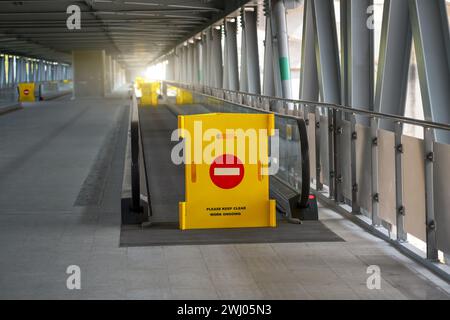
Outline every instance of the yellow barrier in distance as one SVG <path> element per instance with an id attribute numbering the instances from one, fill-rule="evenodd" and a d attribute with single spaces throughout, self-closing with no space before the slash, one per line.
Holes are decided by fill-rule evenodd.
<path id="1" fill-rule="evenodd" d="M 261 227 L 276 227 L 276 201 L 269 199 L 268 150 L 268 137 L 274 133 L 274 114 L 249 114 L 213 113 L 182 116 L 178 116 L 180 135 L 184 138 L 185 170 L 185 201 L 179 203 L 179 229 Z M 209 140 L 199 136 L 199 124 L 202 132 L 213 133 Z M 218 147 L 214 152 L 209 152 L 212 144 Z M 252 130 L 259 133 L 252 136 Z M 201 159 L 197 159 L 199 151 Z M 209 153 L 210 157 L 206 158 Z"/>
<path id="2" fill-rule="evenodd" d="M 145 82 L 140 84 L 141 93 L 142 93 L 140 100 L 140 105 L 143 106 L 151 105 L 152 106 L 157 106 L 158 104 L 158 95 L 159 95 L 158 91 L 160 91 L 160 82 Z"/>
<path id="3" fill-rule="evenodd" d="M 20 83 L 18 84 L 19 94 L 19 102 L 32 102 L 36 101 L 34 92 L 35 88 L 35 84 L 33 83 Z"/>
<path id="4" fill-rule="evenodd" d="M 141 88 L 141 84 L 145 82 L 144 78 L 140 77 L 136 77 L 135 80 L 135 82 L 136 88 L 140 90 Z"/>
<path id="5" fill-rule="evenodd" d="M 193 104 L 193 97 L 191 92 L 178 88 L 177 89 L 176 99 L 176 103 L 177 105 L 188 104 Z"/>

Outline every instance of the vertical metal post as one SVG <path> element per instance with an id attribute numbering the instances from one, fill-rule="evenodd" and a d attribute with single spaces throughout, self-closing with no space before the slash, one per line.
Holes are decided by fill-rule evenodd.
<path id="1" fill-rule="evenodd" d="M 5 70 L 5 58 L 6 57 L 2 56 L 0 58 L 0 88 L 6 87 L 5 86 L 6 81 Z"/>
<path id="2" fill-rule="evenodd" d="M 192 44 L 188 42 L 188 45 L 185 47 L 186 51 L 186 66 L 187 72 L 186 83 L 193 83 L 193 48 Z"/>
<path id="3" fill-rule="evenodd" d="M 237 28 L 237 24 L 236 20 L 234 21 L 226 21 L 227 29 L 227 48 L 226 48 L 228 56 L 228 70 L 229 90 L 239 90 L 239 78 L 238 63 L 237 42 L 236 38 Z"/>
<path id="4" fill-rule="evenodd" d="M 222 27 L 224 40 L 223 61 L 223 78 L 222 85 L 224 89 L 229 89 L 229 68 L 228 47 L 228 42 L 229 40 L 227 26 L 226 21 L 224 21 L 224 23 Z"/>
<path id="5" fill-rule="evenodd" d="M 177 48 L 175 48 L 174 47 L 172 60 L 173 64 L 172 68 L 173 70 L 173 79 L 174 81 L 178 81 L 178 65 L 177 52 Z"/>
<path id="6" fill-rule="evenodd" d="M 213 31 L 211 27 L 207 32 L 208 42 L 208 85 L 212 87 L 216 86 L 215 85 L 214 70 L 213 60 L 214 62 L 214 54 L 213 39 L 213 35 L 212 37 Z"/>
<path id="7" fill-rule="evenodd" d="M 325 0 L 316 0 L 310 3 L 313 8 L 313 19 L 316 32 L 315 43 L 317 64 L 319 77 L 319 85 L 321 96 L 324 102 L 339 104 L 341 103 L 340 75 L 339 56 L 334 9 L 334 5 L 333 1 Z M 337 200 L 336 185 L 336 163 L 339 151 L 335 146 L 336 138 L 335 140 L 337 113 L 332 109 L 327 109 L 328 121 L 328 129 L 329 177 L 329 187 L 330 197 Z"/>
<path id="8" fill-rule="evenodd" d="M 35 66 L 35 61 L 29 61 L 29 68 L 28 66 L 29 74 L 29 80 L 30 82 L 34 82 L 35 80 L 36 69 Z M 60 69 L 61 74 L 62 72 L 62 66 L 59 65 Z"/>
<path id="9" fill-rule="evenodd" d="M 444 123 L 450 123 L 450 112 L 449 108 L 450 94 L 449 86 L 450 80 L 450 33 L 448 23 L 448 10 L 444 1 L 433 1 L 411 0 L 408 2 L 415 49 L 422 97 L 422 102 L 425 119 L 431 119 L 434 121 Z M 443 130 L 436 130 L 434 133 L 437 142 L 450 144 L 450 132 Z"/>
<path id="10" fill-rule="evenodd" d="M 202 72 L 201 79 L 202 77 L 202 84 L 206 86 L 208 85 L 208 41 L 207 36 L 206 34 L 202 34 L 202 49 L 201 47 L 202 53 L 202 64 L 201 68 Z"/>
<path id="11" fill-rule="evenodd" d="M 316 163 L 316 190 L 318 191 L 323 189 L 323 185 L 321 181 L 321 167 L 320 156 L 321 142 L 320 121 L 320 114 L 321 114 L 319 109 L 316 105 L 315 112 L 315 141 L 316 147 L 315 145 Z"/>
<path id="12" fill-rule="evenodd" d="M 275 96 L 275 89 L 273 67 L 273 52 L 272 35 L 270 13 L 270 8 L 268 8 L 266 3 L 265 10 L 266 19 L 264 49 L 265 47 L 264 58 L 263 83 L 263 95 L 271 96 Z"/>
<path id="13" fill-rule="evenodd" d="M 378 61 L 375 99 L 374 100 L 374 111 L 404 116 L 406 92 L 411 49 L 411 28 L 409 19 L 408 0 L 392 0 L 384 2 L 382 28 L 381 32 L 380 51 Z M 380 120 L 380 128 L 394 131 L 393 125 L 392 121 Z"/>
<path id="14" fill-rule="evenodd" d="M 403 124 L 400 122 L 396 122 L 395 125 L 395 175 L 396 197 L 396 210 L 397 208 L 396 217 L 397 239 L 399 241 L 406 241 L 406 234 L 404 230 L 404 219 L 406 212 L 406 210 L 403 204 L 403 182 L 402 161 L 404 149 L 402 143 L 402 138 Z"/>
<path id="15" fill-rule="evenodd" d="M 280 78 L 281 76 L 281 81 L 283 98 L 290 99 L 292 98 L 292 94 L 290 74 L 289 53 L 289 48 L 287 27 L 286 18 L 286 11 L 283 0 L 273 0 L 272 5 L 272 13 L 274 25 L 273 23 L 272 27 L 275 32 L 277 40 L 278 55 Z"/>
<path id="16" fill-rule="evenodd" d="M 240 83 L 240 91 L 245 92 L 249 91 L 248 90 L 248 85 L 247 64 L 247 60 L 246 37 L 246 33 L 245 28 L 246 30 L 245 16 L 242 8 L 240 17 L 241 21 L 241 58 Z"/>
<path id="17" fill-rule="evenodd" d="M 335 134 L 336 130 L 335 125 L 335 119 L 336 119 L 335 115 L 336 111 L 333 109 L 328 108 L 327 112 L 328 116 L 328 145 L 329 167 L 329 198 L 336 199 L 336 181 L 335 160 Z"/>
<path id="18" fill-rule="evenodd" d="M 222 33 L 221 29 L 212 28 L 212 48 L 213 56 L 212 65 L 213 67 L 212 72 L 212 76 L 214 80 L 214 87 L 218 88 L 222 88 L 223 73 L 222 56 L 222 52 L 221 39 Z"/>
<path id="19" fill-rule="evenodd" d="M 9 56 L 8 59 L 8 86 L 11 87 L 13 86 L 14 82 L 14 61 L 13 57 Z"/>
<path id="20" fill-rule="evenodd" d="M 184 83 L 188 83 L 189 81 L 189 76 L 188 71 L 189 73 L 188 66 L 188 46 L 183 46 L 183 51 L 182 49 L 183 55 L 183 65 L 182 63 L 183 69 L 183 81 Z"/>
<path id="21" fill-rule="evenodd" d="M 21 58 L 16 58 L 15 61 L 15 82 L 16 84 L 22 82 L 21 71 Z"/>
<path id="22" fill-rule="evenodd" d="M 201 77 L 200 64 L 200 57 L 201 43 L 199 40 L 195 40 L 194 44 L 193 59 L 194 59 L 193 66 L 193 79 L 194 79 L 193 83 L 196 84 L 200 84 Z"/>
<path id="23" fill-rule="evenodd" d="M 245 20 L 246 46 L 246 62 L 247 66 L 248 88 L 248 92 L 258 94 L 260 94 L 261 90 L 260 80 L 259 59 L 257 39 L 257 14 L 256 10 L 252 11 L 244 11 Z"/>
<path id="24" fill-rule="evenodd" d="M 50 67 L 49 63 L 45 63 L 45 81 L 49 81 L 50 79 Z"/>
<path id="25" fill-rule="evenodd" d="M 371 175 L 372 197 L 372 216 L 371 218 L 373 226 L 379 226 L 380 224 L 378 215 L 379 209 L 378 172 L 378 151 L 379 153 L 378 144 L 378 130 L 379 122 L 378 118 L 372 117 L 370 119 L 371 145 Z"/>
<path id="26" fill-rule="evenodd" d="M 348 144 L 349 141 L 342 142 L 343 138 L 343 128 L 342 119 L 343 113 L 339 110 L 333 110 L 333 120 L 335 129 L 334 136 L 334 164 L 336 181 L 335 184 L 335 191 L 334 198 L 336 202 L 343 202 L 344 200 L 342 190 L 343 186 L 342 167 L 342 149 L 341 147 L 342 143 Z"/>
<path id="27" fill-rule="evenodd" d="M 356 116 L 352 113 L 350 116 L 350 126 L 351 134 L 350 132 L 351 141 L 343 143 L 350 143 L 351 147 L 350 149 L 351 165 L 350 163 L 351 169 L 351 174 L 352 196 L 352 213 L 356 214 L 360 214 L 360 208 L 358 198 L 358 185 L 357 181 L 356 150 L 356 143 L 358 138 L 356 128 Z"/>
<path id="28" fill-rule="evenodd" d="M 304 100 L 313 101 L 318 101 L 319 97 L 319 89 L 317 63 L 315 52 L 315 35 L 313 17 L 313 10 L 311 2 L 313 0 L 305 0 L 303 20 L 303 28 L 301 60 L 300 87 L 299 97 Z"/>
<path id="29" fill-rule="evenodd" d="M 432 129 L 424 127 L 425 164 L 425 187 L 426 219 L 426 249 L 427 259 L 434 261 L 438 260 L 437 238 L 436 231 L 436 226 L 434 208 L 434 138 L 434 134 Z"/>

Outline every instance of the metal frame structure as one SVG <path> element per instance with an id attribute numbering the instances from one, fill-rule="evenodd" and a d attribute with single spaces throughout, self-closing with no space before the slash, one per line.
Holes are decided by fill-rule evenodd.
<path id="1" fill-rule="evenodd" d="M 30 58 L 21 56 L 5 55 L 0 55 L 0 89 L 14 88 L 19 82 L 33 82 L 37 83 L 47 81 L 58 81 L 71 79 L 71 66 L 64 64 Z M 6 67 L 6 63 L 8 63 L 8 68 Z"/>

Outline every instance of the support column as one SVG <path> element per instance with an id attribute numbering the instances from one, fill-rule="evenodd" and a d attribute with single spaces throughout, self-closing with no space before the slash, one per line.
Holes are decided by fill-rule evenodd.
<path id="1" fill-rule="evenodd" d="M 408 0 L 386 0 L 384 4 L 379 58 L 376 85 L 376 90 L 374 106 L 374 111 L 403 116 L 405 112 L 405 106 L 412 39 L 411 29 L 409 19 Z M 394 132 L 394 124 L 390 121 L 380 120 L 380 127 Z"/>
<path id="2" fill-rule="evenodd" d="M 180 82 L 179 65 L 179 49 L 177 48 L 174 49 L 174 54 L 173 58 L 174 64 L 173 69 L 174 67 L 174 81 L 179 82 Z"/>
<path id="3" fill-rule="evenodd" d="M 224 89 L 229 89 L 229 73 L 228 44 L 228 35 L 226 23 L 225 21 L 222 27 L 224 39 L 223 61 L 223 79 L 222 84 Z"/>
<path id="4" fill-rule="evenodd" d="M 199 85 L 201 80 L 200 61 L 201 43 L 202 42 L 196 39 L 194 43 L 193 60 L 193 79 L 194 79 L 193 83 L 197 85 L 198 83 Z"/>
<path id="5" fill-rule="evenodd" d="M 16 77 L 15 78 L 15 82 L 16 84 L 22 82 L 22 74 L 21 69 L 22 59 L 20 58 L 16 58 L 15 61 L 16 62 L 15 67 L 15 73 Z"/>
<path id="6" fill-rule="evenodd" d="M 34 61 L 29 61 L 28 67 L 29 71 L 29 81 L 31 82 L 35 82 L 35 71 L 34 67 L 35 63 Z"/>
<path id="7" fill-rule="evenodd" d="M 290 75 L 289 52 L 288 35 L 287 31 L 286 16 L 286 11 L 285 6 L 283 0 L 272 0 L 272 31 L 276 36 L 276 46 L 278 50 L 278 60 L 282 89 L 283 98 L 292 99 L 291 82 Z"/>
<path id="8" fill-rule="evenodd" d="M 221 35 L 221 29 L 212 28 L 212 53 L 213 51 L 212 58 L 212 71 L 213 71 L 212 75 L 214 80 L 213 87 L 222 88 L 223 72 L 222 58 Z"/>
<path id="9" fill-rule="evenodd" d="M 208 39 L 208 85 L 214 87 L 215 85 L 214 67 L 213 62 L 214 58 L 214 54 L 213 35 L 212 37 L 213 32 L 212 28 L 210 28 L 207 33 Z"/>
<path id="10" fill-rule="evenodd" d="M 303 27 L 301 63 L 300 86 L 300 91 L 299 95 L 300 99 L 311 101 L 319 101 L 319 91 L 318 74 L 317 61 L 315 55 L 315 34 L 313 18 L 313 9 L 312 0 L 305 0 L 304 7 Z"/>
<path id="11" fill-rule="evenodd" d="M 240 82 L 240 91 L 245 92 L 249 91 L 248 90 L 247 60 L 246 37 L 246 26 L 243 9 L 241 12 L 240 20 L 241 18 L 241 62 L 240 79 L 239 84 Z"/>
<path id="12" fill-rule="evenodd" d="M 257 94 L 261 93 L 260 77 L 259 60 L 258 48 L 257 37 L 257 14 L 256 9 L 252 11 L 244 11 L 245 26 L 246 40 L 247 70 L 248 88 L 248 92 Z"/>
<path id="13" fill-rule="evenodd" d="M 334 104 L 341 104 L 340 72 L 339 67 L 339 52 L 338 48 L 336 28 L 334 8 L 333 2 L 329 0 L 316 0 L 312 2 L 313 8 L 313 16 L 316 33 L 315 44 L 318 69 L 319 88 L 323 102 Z M 336 133 L 336 127 L 338 116 L 337 111 L 328 109 L 328 124 L 329 128 L 328 139 L 329 167 L 329 182 L 330 198 L 334 198 L 337 202 L 341 200 L 340 186 L 337 177 L 340 177 L 339 150 L 338 139 Z"/>
<path id="14" fill-rule="evenodd" d="M 446 124 L 450 123 L 450 92 L 449 88 L 450 78 L 450 39 L 446 7 L 444 1 L 429 1 L 411 0 L 409 3 L 410 15 L 416 55 L 425 119 Z M 441 130 L 435 130 L 435 137 L 437 142 L 450 143 L 450 132 Z"/>
<path id="15" fill-rule="evenodd" d="M 6 69 L 5 61 L 5 57 L 3 56 L 1 57 L 0 58 L 0 88 L 4 88 L 6 85 L 6 76 L 5 67 Z"/>
<path id="16" fill-rule="evenodd" d="M 184 48 L 186 48 L 186 60 L 187 58 L 186 65 L 187 73 L 186 82 L 191 84 L 194 83 L 194 78 L 193 65 L 194 61 L 193 56 L 193 44 L 192 44 L 188 42 L 188 45 Z"/>
<path id="17" fill-rule="evenodd" d="M 13 57 L 9 56 L 8 59 L 8 87 L 10 87 L 14 86 L 14 61 Z"/>
<path id="18" fill-rule="evenodd" d="M 228 82 L 229 89 L 234 91 L 239 90 L 239 79 L 238 64 L 237 41 L 236 37 L 237 31 L 237 21 L 235 20 L 234 22 L 228 21 L 226 22 L 227 32 L 227 41 L 226 48 L 228 56 Z"/>
<path id="19" fill-rule="evenodd" d="M 188 67 L 188 48 L 187 46 L 183 46 L 182 51 L 182 68 L 183 80 L 181 80 L 185 83 L 189 82 Z"/>
<path id="20" fill-rule="evenodd" d="M 263 95 L 272 96 L 276 95 L 275 89 L 275 85 L 273 67 L 273 53 L 272 34 L 270 12 L 270 8 L 265 8 L 265 15 L 266 13 L 265 22 L 266 22 L 265 29 L 265 37 L 264 46 L 265 50 L 264 55 L 264 60 L 263 81 Z"/>
<path id="21" fill-rule="evenodd" d="M 111 56 L 109 55 L 105 55 L 105 64 L 104 75 L 105 73 L 104 80 L 105 94 L 108 94 L 112 92 L 113 91 L 111 77 Z"/>
<path id="22" fill-rule="evenodd" d="M 208 34 L 207 33 L 202 35 L 202 83 L 203 85 L 208 86 L 209 84 L 209 69 L 208 65 L 209 61 L 209 50 L 208 46 L 209 42 L 208 38 Z"/>
<path id="23" fill-rule="evenodd" d="M 73 63 L 72 63 L 74 74 L 73 73 L 74 96 L 75 98 L 91 96 L 104 96 L 105 90 L 105 82 L 104 78 L 105 72 L 104 68 L 105 52 L 102 50 L 74 50 L 72 54 Z M 118 76 L 120 72 L 117 72 L 116 76 Z"/>

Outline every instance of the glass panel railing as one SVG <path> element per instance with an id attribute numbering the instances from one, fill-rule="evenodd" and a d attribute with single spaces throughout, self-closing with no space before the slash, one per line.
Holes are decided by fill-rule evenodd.
<path id="1" fill-rule="evenodd" d="M 308 200 L 310 180 L 309 157 L 307 131 L 305 123 L 302 119 L 287 115 L 275 114 L 275 127 L 276 131 L 275 136 L 271 137 L 270 150 L 270 162 L 271 174 L 275 176 L 286 184 L 297 191 L 301 196 L 300 201 L 300 205 L 306 205 Z M 169 106 L 176 114 L 220 113 L 268 113 L 266 111 L 246 106 L 198 93 L 192 91 L 192 103 L 177 105 L 175 97 L 167 97 Z"/>

